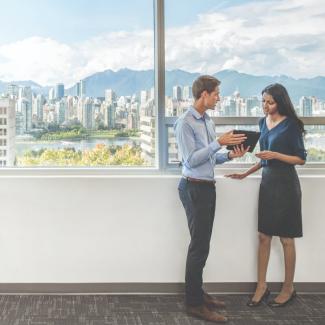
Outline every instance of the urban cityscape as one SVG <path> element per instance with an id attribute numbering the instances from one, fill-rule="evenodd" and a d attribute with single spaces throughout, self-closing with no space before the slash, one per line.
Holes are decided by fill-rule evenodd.
<path id="1" fill-rule="evenodd" d="M 85 82 L 81 80 L 75 85 L 75 94 L 67 96 L 65 86 L 62 82 L 50 88 L 47 95 L 34 93 L 32 87 L 8 82 L 7 90 L 0 95 L 0 167 L 59 166 L 88 166 L 92 167 L 101 166 L 153 166 L 155 162 L 155 119 L 154 88 L 143 90 L 138 93 L 127 96 L 118 96 L 114 90 L 109 88 L 105 90 L 102 97 L 88 97 Z M 264 116 L 260 96 L 241 97 L 239 88 L 230 96 L 222 97 L 215 110 L 210 112 L 211 116 L 238 117 Z M 191 86 L 187 85 L 183 86 L 175 85 L 172 90 L 172 95 L 165 98 L 166 110 L 166 116 L 180 116 L 193 102 Z M 308 128 L 306 139 L 310 161 L 325 161 L 325 148 L 324 126 L 314 126 Z M 295 106 L 298 116 L 325 116 L 325 102 L 320 100 L 313 96 L 302 96 Z M 169 162 L 178 162 L 177 150 L 173 136 L 173 132 L 169 132 Z M 252 162 L 255 157 L 250 157 L 247 161 Z"/>

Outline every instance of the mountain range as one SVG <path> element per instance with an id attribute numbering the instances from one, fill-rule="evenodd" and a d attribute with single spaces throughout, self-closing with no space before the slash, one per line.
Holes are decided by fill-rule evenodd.
<path id="1" fill-rule="evenodd" d="M 277 82 L 282 84 L 287 88 L 290 95 L 296 104 L 301 96 L 315 96 L 321 100 L 325 100 L 325 77 L 320 76 L 312 78 L 295 79 L 284 75 L 276 76 L 257 76 L 243 73 L 233 70 L 223 70 L 213 75 L 221 81 L 221 95 L 226 96 L 233 94 L 236 90 L 239 91 L 242 97 L 248 97 L 260 94 L 262 89 L 267 85 Z M 104 91 L 109 88 L 113 89 L 118 96 L 137 94 L 142 90 L 151 88 L 154 84 L 154 70 L 147 70 L 141 71 L 126 69 L 122 69 L 115 72 L 111 70 L 107 70 L 93 74 L 83 79 L 86 90 L 86 96 L 95 97 L 104 97 Z M 166 71 L 166 94 L 171 97 L 173 86 L 177 85 L 181 86 L 190 85 L 199 75 L 199 73 L 193 73 L 181 70 Z M 44 87 L 32 81 L 13 81 L 14 84 L 27 86 L 31 86 L 35 93 L 41 93 L 47 96 L 50 86 Z M 76 95 L 76 84 L 73 87 L 65 89 L 65 95 Z M 0 93 L 6 91 L 8 83 L 0 81 Z"/>

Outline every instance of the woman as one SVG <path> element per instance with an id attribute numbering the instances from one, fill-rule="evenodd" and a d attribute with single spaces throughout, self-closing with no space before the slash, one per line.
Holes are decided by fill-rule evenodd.
<path id="1" fill-rule="evenodd" d="M 272 236 L 279 236 L 283 247 L 285 264 L 285 279 L 280 293 L 275 299 L 268 303 L 271 307 L 277 307 L 284 306 L 296 296 L 293 285 L 296 255 L 294 238 L 302 236 L 301 193 L 299 180 L 294 165 L 304 165 L 306 158 L 306 153 L 303 142 L 304 124 L 297 116 L 287 91 L 284 86 L 277 84 L 271 84 L 262 91 L 263 99 L 263 109 L 266 116 L 260 120 L 259 125 L 261 133 L 260 140 L 260 152 L 256 154 L 260 161 L 244 173 L 225 175 L 235 179 L 243 179 L 263 167 L 262 178 L 260 186 L 258 206 L 258 228 L 259 236 L 258 259 L 258 284 L 254 295 L 247 305 L 251 307 L 258 306 L 270 293 L 266 283 L 266 275 L 270 252 Z"/>

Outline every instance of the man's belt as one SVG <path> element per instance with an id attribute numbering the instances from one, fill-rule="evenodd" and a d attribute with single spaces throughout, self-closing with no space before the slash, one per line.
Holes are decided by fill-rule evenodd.
<path id="1" fill-rule="evenodd" d="M 199 179 L 185 176 L 181 176 L 185 179 L 190 182 L 205 183 L 211 184 L 215 184 L 217 182 L 214 180 L 209 180 Z"/>

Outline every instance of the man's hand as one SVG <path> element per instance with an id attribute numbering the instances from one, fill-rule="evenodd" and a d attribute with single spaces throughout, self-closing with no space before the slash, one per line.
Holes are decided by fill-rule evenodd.
<path id="1" fill-rule="evenodd" d="M 239 180 L 243 179 L 249 175 L 246 173 L 235 173 L 233 174 L 228 174 L 223 176 L 234 179 L 239 179 Z"/>
<path id="2" fill-rule="evenodd" d="M 232 158 L 230 159 L 241 157 L 245 155 L 248 151 L 250 147 L 249 145 L 245 150 L 243 145 L 240 146 L 235 146 L 233 150 L 229 152 L 229 158 Z"/>
<path id="3" fill-rule="evenodd" d="M 221 146 L 228 145 L 238 145 L 245 141 L 248 138 L 244 135 L 246 134 L 233 134 L 233 131 L 229 131 L 221 135 L 217 140 Z"/>
<path id="4" fill-rule="evenodd" d="M 255 156 L 263 160 L 266 160 L 277 159 L 277 157 L 278 153 L 273 151 L 262 151 L 260 152 L 255 154 Z"/>

